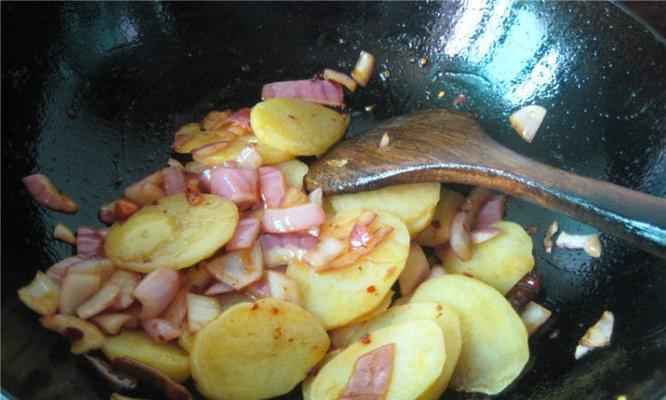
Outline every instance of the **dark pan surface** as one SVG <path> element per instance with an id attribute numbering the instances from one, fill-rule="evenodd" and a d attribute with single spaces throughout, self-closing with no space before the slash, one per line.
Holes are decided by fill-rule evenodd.
<path id="1" fill-rule="evenodd" d="M 351 130 L 358 132 L 375 121 L 425 107 L 450 107 L 458 93 L 467 96 L 461 110 L 477 113 L 482 125 L 496 140 L 514 150 L 551 165 L 660 196 L 666 196 L 666 45 L 612 3 L 475 2 L 455 3 L 258 3 L 192 4 L 156 3 L 2 4 L 2 392 L 20 399 L 108 399 L 109 391 L 69 352 L 66 342 L 39 327 L 36 315 L 17 303 L 15 292 L 39 270 L 70 254 L 72 249 L 49 238 L 55 223 L 100 225 L 95 216 L 100 204 L 119 195 L 121 188 L 165 164 L 173 132 L 182 124 L 199 119 L 210 109 L 236 108 L 257 102 L 263 82 L 307 77 L 328 66 L 348 71 L 362 48 L 378 55 L 378 72 L 391 71 L 385 82 L 376 74 L 370 86 L 349 100 L 355 119 Z M 666 264 L 603 234 L 604 255 L 596 261 L 576 251 L 555 250 L 552 255 L 544 254 L 541 242 L 546 225 L 557 218 L 568 232 L 593 232 L 593 228 L 516 199 L 509 202 L 508 219 L 540 228 L 534 239 L 537 268 L 545 277 L 541 301 L 556 314 L 544 331 L 531 339 L 532 358 L 522 378 L 499 399 L 610 399 L 624 393 L 631 399 L 656 399 L 666 395 Z M 23 187 L 19 178 L 38 171 L 48 174 L 60 188 L 77 200 L 82 208 L 77 215 L 59 214 L 36 206 Z M 576 362 L 573 353 L 577 340 L 606 308 L 615 312 L 616 324 L 612 346 Z M 507 124 L 508 115 L 519 106 L 535 102 L 550 110 L 539 134 L 531 145 L 524 144 Z M 447 399 L 484 397 L 447 393 Z M 365 113 L 364 105 L 375 104 L 374 113 Z M 420 67 L 419 57 L 427 57 L 427 65 Z"/>

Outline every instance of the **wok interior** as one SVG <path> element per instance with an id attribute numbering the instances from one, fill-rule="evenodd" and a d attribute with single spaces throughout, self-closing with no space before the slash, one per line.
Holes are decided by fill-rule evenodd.
<path id="1" fill-rule="evenodd" d="M 666 121 L 663 116 L 666 99 L 666 49 L 662 42 L 612 4 L 582 3 L 516 3 L 501 1 L 486 3 L 296 3 L 162 4 L 101 3 L 30 6 L 3 3 L 3 117 L 2 366 L 3 390 L 19 398 L 107 398 L 107 389 L 69 353 L 67 344 L 40 327 L 34 315 L 16 302 L 16 289 L 30 281 L 35 272 L 70 254 L 70 247 L 52 240 L 49 232 L 58 221 L 73 227 L 94 222 L 100 204 L 115 197 L 121 188 L 165 164 L 173 132 L 184 123 L 198 119 L 211 109 L 237 108 L 257 103 L 264 82 L 307 77 L 327 67 L 348 71 L 362 48 L 378 56 L 378 67 L 371 85 L 348 99 L 353 118 L 350 134 L 357 134 L 378 120 L 427 107 L 451 107 L 458 94 L 466 96 L 459 108 L 477 116 L 485 130 L 503 145 L 547 164 L 663 197 L 666 193 Z M 546 333 L 531 339 L 532 360 L 519 380 L 500 398 L 611 398 L 624 393 L 630 398 L 659 398 L 666 390 L 666 321 L 666 270 L 663 262 L 602 234 L 604 254 L 597 260 L 575 251 L 556 251 L 544 255 L 541 239 L 546 226 L 555 218 L 566 232 L 593 232 L 591 227 L 514 198 L 509 203 L 507 219 L 540 228 L 533 237 L 537 270 L 543 274 L 544 288 L 539 300 L 555 312 Z M 76 215 L 59 214 L 37 207 L 22 186 L 19 178 L 37 170 L 47 174 L 82 206 Z M 577 340 L 605 309 L 613 310 L 617 319 L 612 346 L 575 363 L 573 353 Z M 531 146 L 522 142 L 507 123 L 508 115 L 522 105 L 538 103 L 549 109 L 543 127 Z M 444 398 L 471 398 L 448 391 Z M 284 398 L 300 398 L 297 392 Z"/>

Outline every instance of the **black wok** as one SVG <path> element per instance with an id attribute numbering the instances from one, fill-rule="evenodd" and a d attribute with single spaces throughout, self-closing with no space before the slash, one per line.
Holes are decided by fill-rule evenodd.
<path id="1" fill-rule="evenodd" d="M 70 254 L 70 247 L 50 239 L 53 224 L 61 221 L 72 227 L 97 222 L 98 206 L 117 196 L 123 186 L 164 165 L 174 130 L 182 124 L 199 119 L 210 109 L 236 108 L 257 102 L 263 82 L 308 77 L 328 66 L 348 71 L 362 48 L 378 55 L 378 72 L 391 72 L 384 82 L 377 73 L 370 86 L 348 100 L 355 116 L 351 131 L 356 133 L 376 121 L 424 107 L 450 107 L 458 93 L 467 96 L 459 108 L 477 115 L 486 131 L 507 147 L 547 164 L 663 197 L 666 193 L 666 48 L 664 40 L 615 5 L 609 3 L 469 2 L 459 3 L 202 3 L 69 3 L 30 5 L 2 2 L 2 385 L 5 396 L 26 399 L 108 398 L 109 390 L 72 354 L 64 340 L 40 327 L 36 315 L 18 303 L 15 292 L 39 270 Z M 592 232 L 593 228 L 519 200 L 509 201 L 508 219 L 540 228 L 534 236 L 536 267 L 543 275 L 544 287 L 539 300 L 555 312 L 550 324 L 531 340 L 532 357 L 522 377 L 499 398 L 513 399 L 610 399 L 625 393 L 629 399 L 658 399 L 666 393 L 666 263 L 602 233 L 604 254 L 596 260 L 576 251 L 556 250 L 548 256 L 540 244 L 545 226 L 555 218 L 569 232 Z M 82 206 L 76 215 L 58 214 L 35 205 L 19 178 L 38 171 L 47 174 Z M 612 345 L 575 362 L 573 352 L 578 339 L 606 308 L 615 312 L 616 324 Z M 523 143 L 507 124 L 509 113 L 529 102 L 544 105 L 550 112 L 533 144 Z M 484 397 L 448 392 L 447 399 Z M 372 114 L 363 108 L 375 104 Z"/>

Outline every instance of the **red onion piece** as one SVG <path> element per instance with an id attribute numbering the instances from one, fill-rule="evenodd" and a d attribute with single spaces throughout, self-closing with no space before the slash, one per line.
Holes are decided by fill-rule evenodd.
<path id="1" fill-rule="evenodd" d="M 476 218 L 474 229 L 489 225 L 503 218 L 506 208 L 506 195 L 493 195 L 481 208 Z"/>
<path id="2" fill-rule="evenodd" d="M 85 259 L 94 257 L 105 256 L 104 247 L 104 237 L 97 231 L 99 230 L 86 226 L 81 226 L 77 229 L 76 242 L 77 254 L 80 258 Z"/>
<path id="3" fill-rule="evenodd" d="M 398 278 L 401 296 L 407 296 L 422 282 L 427 279 L 430 273 L 430 266 L 427 258 L 420 245 L 414 242 L 410 244 L 409 254 L 404 268 Z"/>
<path id="4" fill-rule="evenodd" d="M 139 205 L 129 200 L 125 199 L 118 199 L 114 204 L 114 211 L 116 219 L 121 221 L 125 220 L 135 213 L 139 211 L 140 207 Z"/>
<path id="5" fill-rule="evenodd" d="M 552 237 L 559 231 L 559 223 L 555 220 L 549 224 L 546 230 L 543 241 L 544 247 L 546 253 L 551 253 L 553 245 Z"/>
<path id="6" fill-rule="evenodd" d="M 115 206 L 116 202 L 114 201 L 112 202 L 106 203 L 101 206 L 99 212 L 99 218 L 103 223 L 107 224 L 111 224 L 117 221 L 118 219 L 115 212 Z"/>
<path id="7" fill-rule="evenodd" d="M 382 226 L 372 233 L 372 239 L 364 246 L 355 248 L 332 261 L 333 262 L 328 263 L 325 269 L 320 269 L 320 271 L 344 268 L 354 264 L 357 261 L 364 256 L 368 254 L 386 238 L 393 232 L 393 228 L 389 226 Z"/>
<path id="8" fill-rule="evenodd" d="M 243 149 L 238 156 L 236 160 L 241 168 L 247 169 L 251 169 L 255 170 L 260 168 L 263 164 L 263 160 L 261 156 L 254 148 L 255 147 L 250 146 Z"/>
<path id="9" fill-rule="evenodd" d="M 188 321 L 188 329 L 192 332 L 196 332 L 204 327 L 208 323 L 217 317 L 221 312 L 221 307 L 217 299 L 212 297 L 199 295 L 191 293 L 187 293 L 187 303 L 188 307 L 187 311 Z"/>
<path id="10" fill-rule="evenodd" d="M 487 202 L 491 195 L 491 191 L 485 188 L 477 187 L 467 197 L 460 210 L 454 216 L 451 222 L 450 229 L 450 235 L 449 244 L 452 250 L 457 257 L 463 260 L 469 260 L 471 257 L 471 239 L 469 235 L 471 228 L 475 225 L 475 221 L 481 207 Z"/>
<path id="11" fill-rule="evenodd" d="M 286 183 L 284 177 L 279 169 L 272 167 L 263 167 L 258 169 L 260 186 L 261 197 L 265 205 L 269 208 L 276 208 L 280 206 L 287 190 Z"/>
<path id="12" fill-rule="evenodd" d="M 229 141 L 220 141 L 212 143 L 197 148 L 191 151 L 192 156 L 197 157 L 205 158 L 213 155 L 223 150 L 229 146 L 231 142 Z"/>
<path id="13" fill-rule="evenodd" d="M 273 268 L 278 266 L 285 265 L 294 260 L 301 260 L 309 250 L 317 246 L 317 239 L 309 235 L 305 235 L 301 233 L 294 233 L 292 234 L 281 234 L 277 235 L 269 234 L 263 234 L 259 236 L 259 241 L 261 245 L 265 265 L 269 268 Z"/>
<path id="14" fill-rule="evenodd" d="M 186 143 L 193 139 L 196 136 L 193 134 L 180 134 L 175 136 L 174 140 L 171 146 L 172 149 L 177 150 Z"/>
<path id="15" fill-rule="evenodd" d="M 239 290 L 247 286 L 260 279 L 263 274 L 263 259 L 261 247 L 258 243 L 251 248 L 253 249 L 234 251 L 215 258 L 209 261 L 205 264 L 205 268 L 217 279 L 233 287 L 234 289 Z"/>
<path id="16" fill-rule="evenodd" d="M 83 260 L 77 256 L 72 256 L 67 258 L 66 258 L 48 268 L 46 274 L 55 282 L 59 285 L 61 285 L 66 275 L 68 269 L 73 265 Z"/>
<path id="17" fill-rule="evenodd" d="M 78 209 L 78 205 L 72 198 L 60 192 L 46 175 L 40 174 L 35 174 L 24 177 L 22 180 L 28 190 L 36 201 L 40 204 L 54 210 L 69 213 L 75 213 Z"/>
<path id="18" fill-rule="evenodd" d="M 141 319 L 152 318 L 156 317 L 166 310 L 177 294 L 179 289 L 179 277 L 176 271 L 163 268 L 155 270 L 144 277 L 134 291 L 134 296 L 142 304 L 142 310 L 140 316 Z"/>
<path id="19" fill-rule="evenodd" d="M 596 348 L 604 347 L 610 345 L 614 327 L 614 314 L 606 309 L 600 318 L 593 326 L 589 328 L 581 339 L 575 351 L 575 359 L 578 360 L 590 351 Z"/>
<path id="20" fill-rule="evenodd" d="M 296 281 L 284 273 L 275 271 L 266 271 L 266 280 L 269 290 L 269 297 L 287 301 L 297 305 L 301 305 L 301 299 Z"/>
<path id="21" fill-rule="evenodd" d="M 346 246 L 344 243 L 333 237 L 324 237 L 317 246 L 309 250 L 303 258 L 303 260 L 309 264 L 317 270 L 325 269 L 326 264 L 335 259 L 346 250 Z"/>
<path id="22" fill-rule="evenodd" d="M 94 274 L 98 275 L 102 277 L 108 274 L 114 269 L 114 265 L 112 261 L 106 258 L 88 258 L 90 259 L 85 259 L 78 262 L 69 266 L 68 272 Z"/>
<path id="23" fill-rule="evenodd" d="M 223 294 L 234 292 L 237 290 L 234 287 L 227 284 L 223 282 L 219 281 L 210 286 L 205 292 L 204 294 L 208 296 Z"/>
<path id="24" fill-rule="evenodd" d="M 59 306 L 59 314 L 73 315 L 77 307 L 83 303 L 95 293 L 101 287 L 101 277 L 93 274 L 79 273 L 74 273 L 69 271 L 65 277 L 62 285 Z"/>
<path id="25" fill-rule="evenodd" d="M 118 269 L 112 273 L 108 280 L 119 288 L 119 294 L 116 301 L 109 309 L 113 311 L 117 311 L 124 310 L 130 306 L 131 306 L 135 298 L 133 292 L 142 280 L 142 274 L 121 269 Z"/>
<path id="26" fill-rule="evenodd" d="M 171 195 L 177 193 L 183 192 L 185 189 L 186 178 L 184 169 L 182 167 L 174 166 L 163 168 L 162 173 L 164 181 L 164 188 L 167 195 Z"/>
<path id="27" fill-rule="evenodd" d="M 289 208 L 279 209 L 269 209 L 265 210 L 262 220 L 262 227 L 264 231 L 271 233 L 282 233 L 304 231 L 320 225 L 325 221 L 326 217 L 321 206 L 311 203 L 301 205 Z"/>
<path id="28" fill-rule="evenodd" d="M 118 287 L 111 283 L 107 282 L 90 298 L 76 308 L 76 314 L 83 319 L 87 319 L 95 315 L 100 313 L 109 307 L 114 304 L 120 292 Z"/>
<path id="29" fill-rule="evenodd" d="M 596 258 L 600 257 L 602 249 L 601 244 L 599 240 L 598 235 L 594 234 L 586 235 L 575 235 L 562 231 L 555 242 L 558 247 L 569 249 L 582 249 L 589 255 Z"/>
<path id="30" fill-rule="evenodd" d="M 250 120 L 251 108 L 241 108 L 229 116 L 228 121 L 232 123 L 236 124 L 246 129 L 251 129 Z"/>
<path id="31" fill-rule="evenodd" d="M 316 188 L 308 195 L 309 201 L 314 204 L 321 206 L 323 205 L 323 192 L 321 188 Z"/>
<path id="32" fill-rule="evenodd" d="M 395 343 L 390 343 L 377 348 L 360 356 L 355 362 L 353 368 L 351 376 L 339 400 L 378 399 L 384 399 L 388 390 L 394 365 Z"/>
<path id="33" fill-rule="evenodd" d="M 162 314 L 162 318 L 167 321 L 171 323 L 174 327 L 180 327 L 185 318 L 187 311 L 187 302 L 186 298 L 187 292 L 186 288 L 181 288 L 167 310 Z"/>
<path id="34" fill-rule="evenodd" d="M 154 341 L 158 343 L 164 343 L 180 337 L 181 333 L 180 329 L 167 320 L 158 318 L 152 318 L 150 319 L 146 319 L 141 321 L 142 328 L 151 338 Z"/>
<path id="35" fill-rule="evenodd" d="M 278 97 L 299 99 L 327 105 L 334 106 L 341 106 L 343 103 L 343 94 L 342 87 L 332 82 L 325 80 L 298 80 L 296 81 L 289 81 L 275 82 L 264 85 L 262 89 L 262 99 L 265 100 Z"/>
<path id="36" fill-rule="evenodd" d="M 212 194 L 222 196 L 232 201 L 239 207 L 253 204 L 258 201 L 257 186 L 257 171 L 246 169 L 220 166 L 211 170 L 210 175 L 210 190 Z"/>
<path id="37" fill-rule="evenodd" d="M 267 279 L 260 279 L 247 287 L 244 292 L 248 294 L 255 299 L 267 298 L 271 296 L 270 287 Z"/>
<path id="38" fill-rule="evenodd" d="M 245 218 L 240 220 L 236 227 L 233 237 L 230 240 L 226 245 L 226 249 L 230 251 L 242 249 L 246 249 L 252 247 L 258 236 L 260 231 L 261 225 L 258 219 L 254 218 Z"/>
<path id="39" fill-rule="evenodd" d="M 490 240 L 499 235 L 502 231 L 500 228 L 485 226 L 483 227 L 475 228 L 470 234 L 470 238 L 472 243 L 476 244 L 480 244 Z"/>
<path id="40" fill-rule="evenodd" d="M 163 186 L 164 182 L 162 172 L 158 171 L 127 187 L 123 193 L 123 197 L 139 205 L 148 205 L 152 204 L 157 200 L 166 196 Z"/>
<path id="41" fill-rule="evenodd" d="M 539 327 L 549 319 L 552 313 L 551 311 L 540 305 L 534 302 L 529 302 L 526 306 L 520 315 L 521 319 L 526 327 L 529 335 L 530 335 L 537 331 Z"/>

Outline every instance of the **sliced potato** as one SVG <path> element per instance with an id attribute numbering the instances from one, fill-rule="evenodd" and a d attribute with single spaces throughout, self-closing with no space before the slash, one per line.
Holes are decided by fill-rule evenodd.
<path id="1" fill-rule="evenodd" d="M 446 275 L 424 281 L 417 289 L 410 302 L 436 302 L 450 306 L 459 315 L 462 338 L 462 348 L 459 360 L 451 381 L 452 387 L 458 390 L 491 394 L 499 393 L 518 377 L 529 358 L 528 337 L 524 324 L 506 299 L 495 289 L 478 280 L 461 275 Z"/>
<path id="2" fill-rule="evenodd" d="M 438 253 L 443 261 L 443 266 L 448 273 L 464 274 L 480 280 L 499 290 L 502 294 L 506 294 L 525 274 L 532 270 L 534 263 L 534 258 L 532 254 L 532 239 L 522 227 L 516 223 L 505 221 L 498 221 L 491 225 L 500 228 L 503 232 L 492 239 L 475 246 L 472 251 L 472 258 L 466 261 L 460 260 L 449 248 L 444 254 Z"/>
<path id="3" fill-rule="evenodd" d="M 108 337 L 101 350 L 112 361 L 119 357 L 130 357 L 140 362 L 155 368 L 163 373 L 176 382 L 181 383 L 188 379 L 190 375 L 190 361 L 186 352 L 176 345 L 172 343 L 165 343 L 159 344 L 153 341 L 148 335 L 141 331 L 125 330 L 116 336 Z"/>
<path id="4" fill-rule="evenodd" d="M 311 400 L 328 399 L 339 399 L 351 377 L 356 360 L 363 355 L 387 344 L 395 344 L 395 350 L 393 366 L 390 381 L 386 395 L 384 399 L 388 400 L 409 399 L 416 399 L 429 389 L 441 374 L 446 358 L 446 354 L 442 332 L 438 325 L 433 321 L 424 319 L 401 322 L 375 331 L 367 335 L 364 340 L 355 342 L 334 357 L 322 367 L 309 386 L 307 394 Z"/>
<path id="5" fill-rule="evenodd" d="M 212 399 L 263 399 L 281 395 L 292 390 L 325 355 L 330 343 L 327 335 L 320 323 L 303 309 L 286 301 L 267 298 L 251 303 L 241 303 L 230 308 L 214 321 L 209 324 L 196 335 L 191 352 L 192 372 L 197 388 L 206 397 Z"/>
<path id="6" fill-rule="evenodd" d="M 432 218 L 439 198 L 440 183 L 416 183 L 391 186 L 375 190 L 358 193 L 338 195 L 329 198 L 330 206 L 338 213 L 346 210 L 364 208 L 376 211 L 383 211 L 391 213 L 401 219 L 409 231 L 410 235 L 415 235 L 426 227 Z"/>
<path id="7" fill-rule="evenodd" d="M 108 257 L 118 266 L 135 271 L 147 273 L 159 268 L 181 269 L 192 265 L 210 256 L 232 237 L 239 218 L 238 210 L 232 202 L 220 196 L 203 194 L 204 202 L 195 206 L 189 204 L 184 194 L 180 193 L 162 199 L 152 206 L 146 206 L 123 223 L 116 224 L 111 229 L 105 241 L 105 250 Z"/>
<path id="8" fill-rule="evenodd" d="M 284 98 L 274 98 L 257 104 L 251 111 L 251 125 L 258 139 L 273 148 L 297 155 L 321 155 L 343 136 L 348 124 L 348 117 L 321 105 L 298 99 Z"/>
<path id="9" fill-rule="evenodd" d="M 442 187 L 440 193 L 439 201 L 436 206 L 435 213 L 430 222 L 415 238 L 418 243 L 425 246 L 435 246 L 448 243 L 450 232 L 449 228 L 452 219 L 459 206 L 464 202 L 465 198 L 462 194 L 444 187 Z"/>
<path id="10" fill-rule="evenodd" d="M 412 303 L 393 307 L 369 321 L 360 325 L 349 339 L 349 343 L 357 340 L 366 333 L 371 333 L 383 328 L 394 325 L 401 322 L 425 319 L 435 321 L 442 331 L 446 354 L 446 362 L 441 374 L 431 387 L 417 399 L 422 400 L 436 400 L 441 396 L 448 384 L 458 360 L 462 346 L 462 342 L 459 319 L 454 310 L 450 307 L 443 304 L 423 302 L 425 303 Z"/>
<path id="11" fill-rule="evenodd" d="M 180 135 L 191 135 L 190 139 L 175 147 L 174 151 L 183 154 L 188 154 L 198 148 L 214 143 L 227 140 L 231 134 L 223 131 L 217 132 L 211 132 L 201 129 L 200 124 L 196 123 L 189 123 L 180 128 L 176 133 L 176 141 L 178 141 Z"/>
<path id="12" fill-rule="evenodd" d="M 382 302 L 404 267 L 409 248 L 409 237 L 406 227 L 398 218 L 387 213 L 378 213 L 373 223 L 373 227 L 384 225 L 392 227 L 393 231 L 368 254 L 353 264 L 347 267 L 319 272 L 304 262 L 294 261 L 288 267 L 287 274 L 298 282 L 304 308 L 320 320 L 327 330 L 344 326 L 352 323 L 378 307 Z M 363 210 L 352 210 L 335 215 L 322 226 L 321 236 L 331 235 L 347 241 L 350 231 Z"/>
<path id="13" fill-rule="evenodd" d="M 274 165 L 275 168 L 279 169 L 282 173 L 288 186 L 300 190 L 303 188 L 303 182 L 304 176 L 308 173 L 309 169 L 308 165 L 297 159 L 282 162 Z"/>
<path id="14" fill-rule="evenodd" d="M 65 337 L 71 344 L 71 351 L 75 354 L 81 354 L 98 349 L 105 344 L 105 338 L 101 331 L 96 326 L 89 322 L 73 316 L 67 315 L 58 314 L 44 316 L 40 319 L 40 323 L 46 328 L 59 333 Z"/>
<path id="15" fill-rule="evenodd" d="M 235 161 L 243 150 L 249 147 L 253 147 L 260 155 L 264 164 L 268 165 L 283 162 L 294 158 L 293 154 L 273 148 L 266 144 L 258 141 L 257 137 L 252 134 L 240 136 L 227 132 L 221 140 L 227 142 L 227 144 L 214 153 L 204 155 L 197 153 L 193 153 L 193 159 L 202 164 L 208 166 L 214 166 L 230 161 Z"/>
<path id="16" fill-rule="evenodd" d="M 424 280 L 428 277 L 430 270 L 430 266 L 427 258 L 421 246 L 414 242 L 412 242 L 410 246 L 409 254 L 404 268 L 398 279 L 400 289 L 400 293 L 403 297 L 408 295 Z"/>

